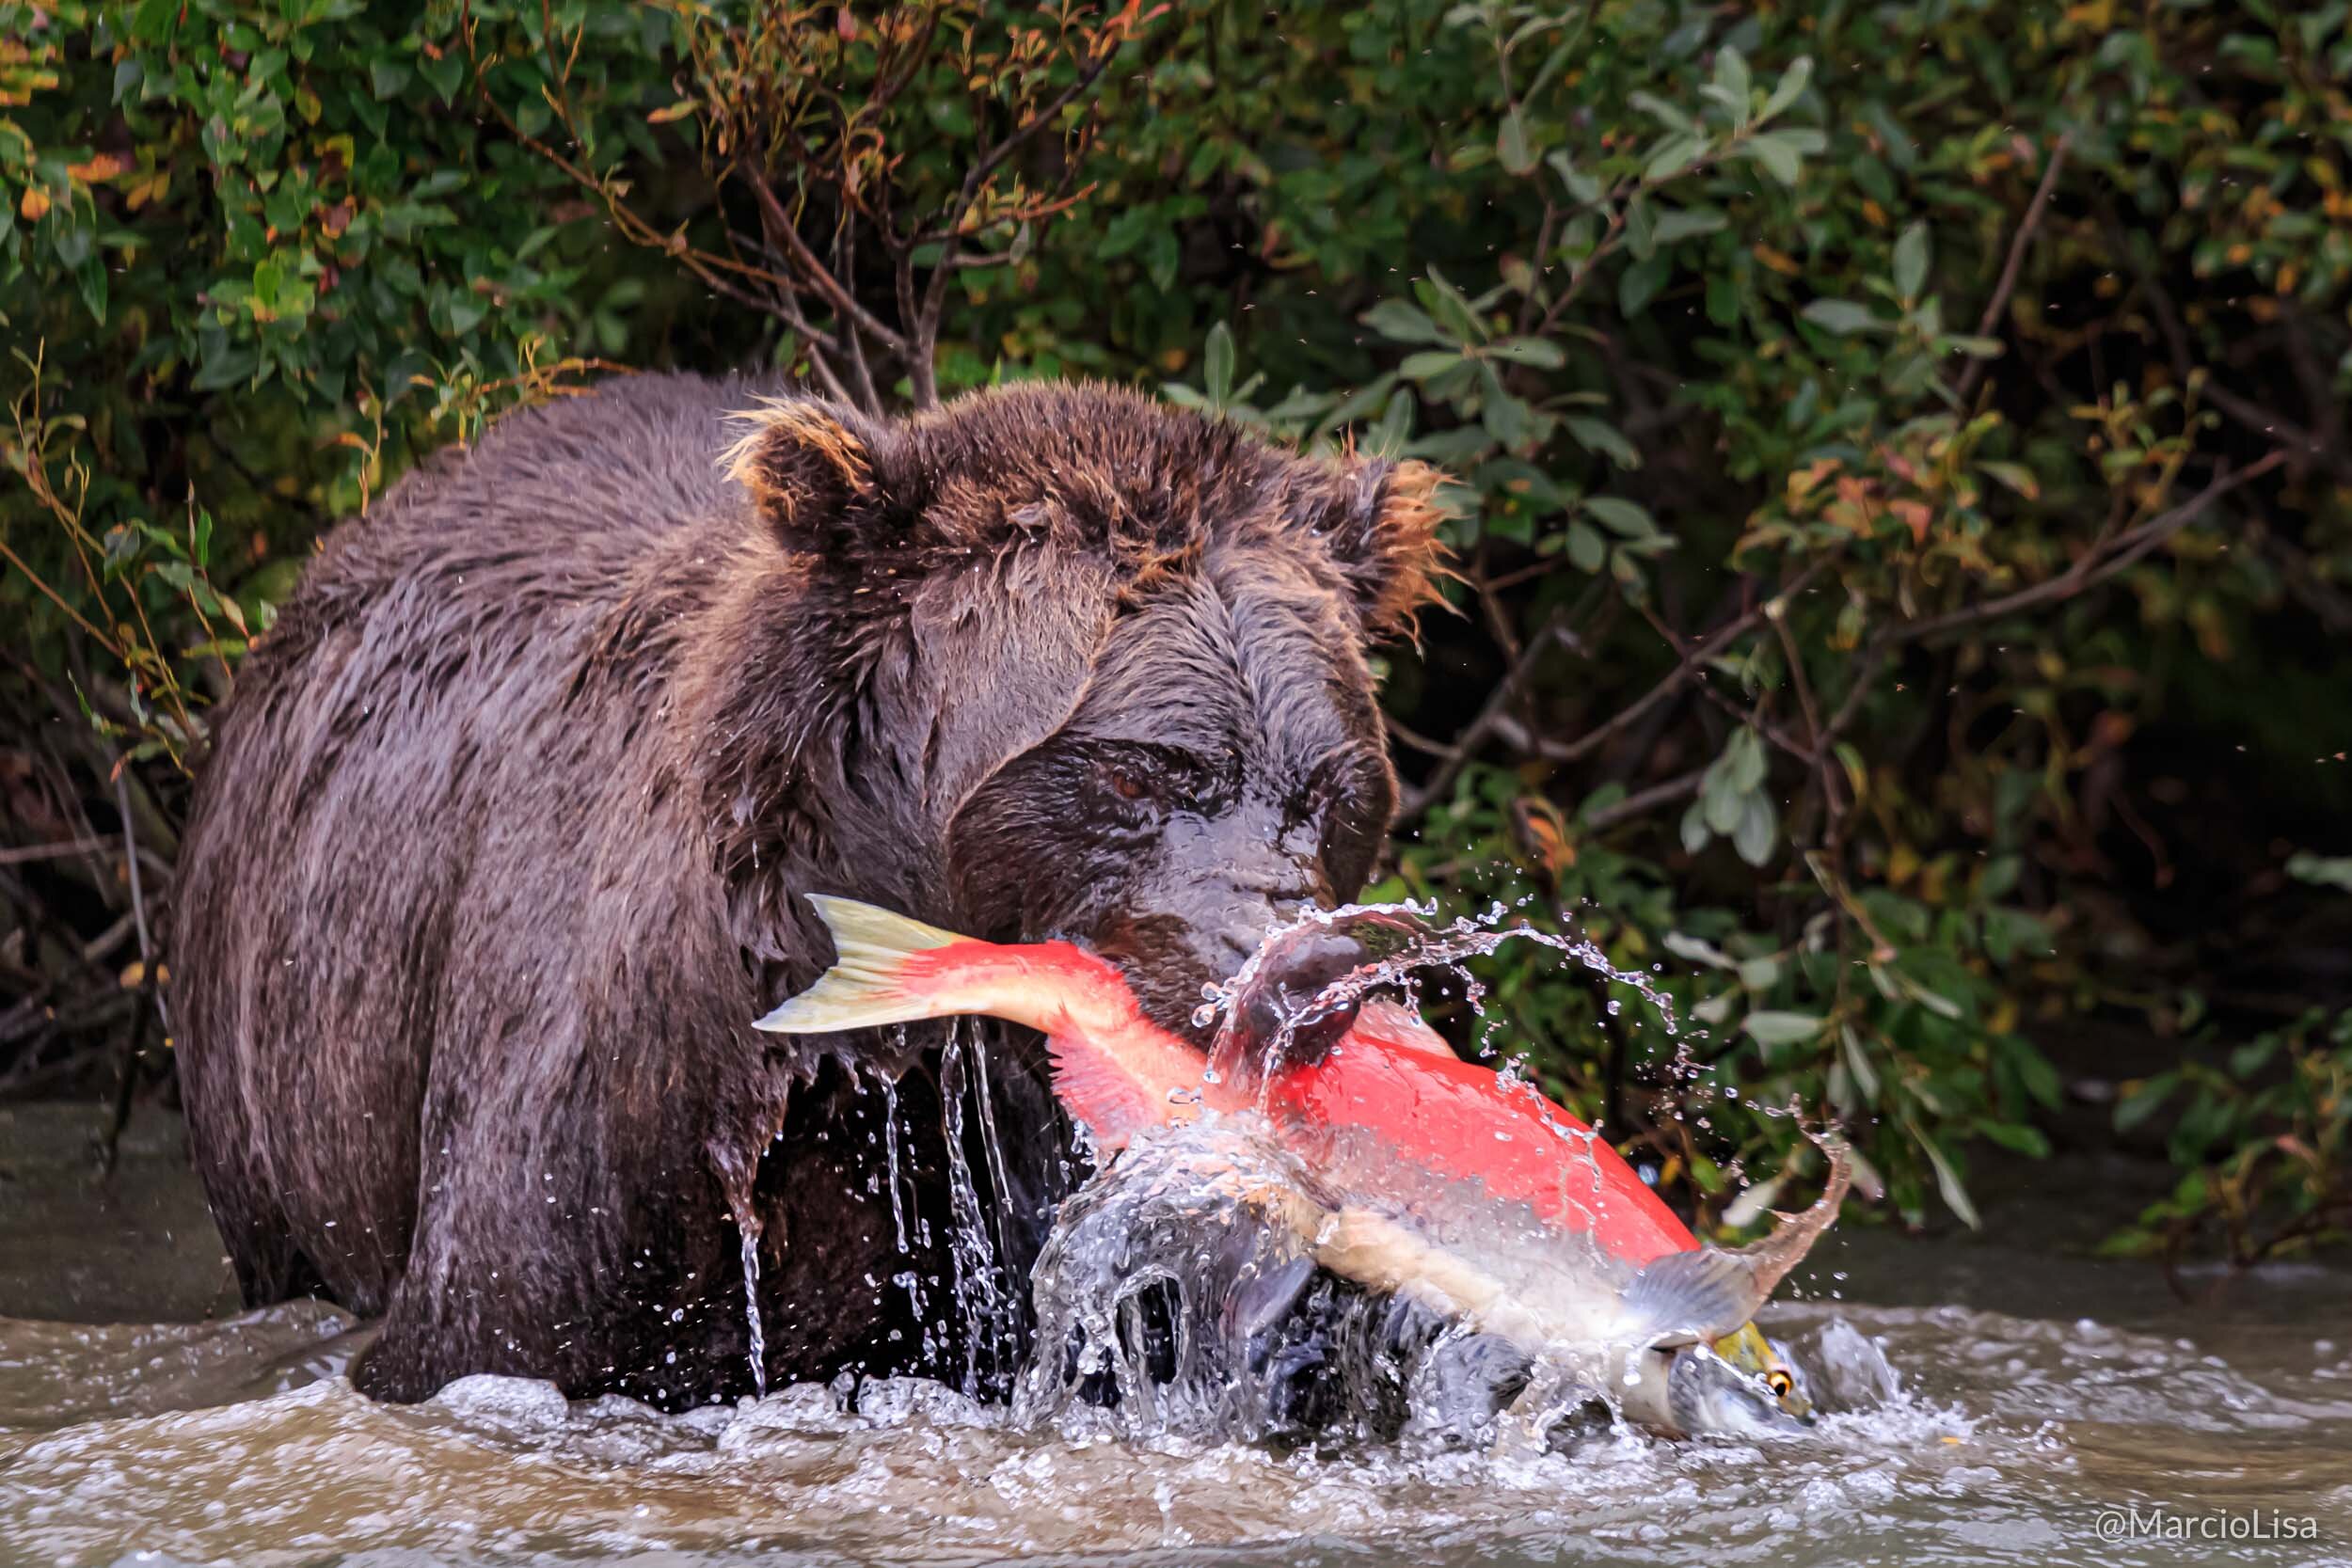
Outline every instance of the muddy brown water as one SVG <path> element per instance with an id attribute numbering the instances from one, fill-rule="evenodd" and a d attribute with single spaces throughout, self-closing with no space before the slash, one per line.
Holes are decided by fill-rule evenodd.
<path id="1" fill-rule="evenodd" d="M 370 1404 L 341 1375 L 366 1330 L 334 1307 L 305 1302 L 241 1314 L 172 1121 L 135 1124 L 116 1174 L 98 1178 L 88 1153 L 94 1117 L 80 1107 L 0 1107 L 0 1564 L 964 1563 L 1006 1559 L 1161 1563 L 1325 1562 L 2352 1564 L 2352 1273 L 2309 1263 L 2190 1277 L 2185 1305 L 2151 1267 L 2083 1256 L 2114 1213 L 2115 1173 L 2090 1164 L 2039 1166 L 1990 1207 L 1991 1236 L 1916 1239 L 1852 1224 L 1834 1234 L 1767 1323 L 1824 1378 L 1859 1376 L 1855 1334 L 1883 1353 L 1901 1386 L 1798 1439 L 1766 1446 L 1606 1436 L 1532 1459 L 1457 1450 L 1287 1453 L 1236 1444 L 1125 1443 L 1082 1430 L 1025 1431 L 935 1385 L 871 1388 L 853 1418 L 816 1387 L 672 1418 L 615 1400 L 568 1404 L 545 1384 L 474 1378 L 415 1408 Z"/>

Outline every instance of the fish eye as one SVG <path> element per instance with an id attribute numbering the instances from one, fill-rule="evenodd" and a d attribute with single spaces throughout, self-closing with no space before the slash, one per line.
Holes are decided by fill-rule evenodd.
<path id="1" fill-rule="evenodd" d="M 1787 1400 L 1794 1388 L 1793 1375 L 1785 1368 L 1773 1368 L 1767 1374 L 1765 1379 L 1767 1386 L 1775 1399 Z"/>

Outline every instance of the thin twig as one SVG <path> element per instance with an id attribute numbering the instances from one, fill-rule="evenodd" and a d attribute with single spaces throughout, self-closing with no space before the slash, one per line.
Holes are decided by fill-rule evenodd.
<path id="1" fill-rule="evenodd" d="M 1453 783 L 1504 714 L 1546 651 L 1553 646 L 1567 619 L 1568 606 L 1555 606 L 1491 692 L 1478 715 L 1454 741 L 1438 767 L 1422 785 L 1409 792 L 1400 806 L 1400 818 L 1416 816 L 1452 787 Z"/>
<path id="2" fill-rule="evenodd" d="M 126 777 L 128 757 L 116 765 L 114 783 L 122 829 L 123 846 L 134 914 L 142 960 L 151 974 L 153 967 L 153 956 L 146 916 L 138 852 Z"/>
<path id="3" fill-rule="evenodd" d="M 1114 37 L 1098 37 L 1099 50 L 1095 58 L 1081 67 L 1073 82 L 973 164 L 935 227 L 949 236 L 961 235 L 963 220 L 983 187 L 997 168 L 1066 108 L 1094 88 L 1134 28 L 1138 7 L 1131 3 L 1123 13 Z M 945 255 L 927 282 L 915 318 L 905 324 L 914 340 L 906 359 L 916 407 L 937 405 L 935 365 L 938 335 L 949 284 L 959 268 Z"/>
<path id="4" fill-rule="evenodd" d="M 2017 611 L 2069 598 L 2100 583 L 2134 564 L 2222 497 L 2280 466 L 2290 453 L 2279 449 L 2235 473 L 2224 469 L 2199 494 L 2122 536 L 2121 546 L 2102 559 L 2090 553 L 2065 573 L 2012 594 L 1896 628 L 1891 637 L 1901 642 L 1917 642 Z"/>
<path id="5" fill-rule="evenodd" d="M 0 849 L 0 864 L 18 864 L 89 854 L 107 847 L 109 841 L 94 838 L 79 838 L 69 840 Z"/>
<path id="6" fill-rule="evenodd" d="M 1979 322 L 1977 337 L 1990 337 L 1994 331 L 2018 282 L 2025 255 L 2034 237 L 2069 153 L 2074 134 L 2071 128 L 2060 135 L 2052 150 L 2040 182 L 2012 240 L 1996 289 Z M 1991 362 L 1982 358 L 1971 360 L 1954 392 L 1955 402 L 1963 406 L 1969 402 Z"/>
<path id="7" fill-rule="evenodd" d="M 1613 804 L 1589 814 L 1581 820 L 1588 831 L 1597 832 L 1697 793 L 1708 769 L 1704 767 L 1628 795 Z"/>
<path id="8" fill-rule="evenodd" d="M 1804 669 L 1802 654 L 1784 614 L 1767 614 L 1778 637 L 1809 735 L 1813 765 L 1822 794 L 1824 843 L 1836 839 L 1836 826 L 1847 808 L 1842 802 L 1827 729 Z"/>
<path id="9" fill-rule="evenodd" d="M 1545 742 L 1538 754 L 1553 762 L 1573 762 L 1589 754 L 1639 719 L 1648 708 L 1677 691 L 1704 663 L 1756 626 L 1765 611 L 1762 604 L 1746 610 L 1710 634 L 1685 648 L 1674 668 L 1640 698 L 1599 726 L 1569 743 Z M 1828 562 L 1819 560 L 1806 567 L 1773 597 L 1779 599 L 1793 598 L 1827 569 Z"/>

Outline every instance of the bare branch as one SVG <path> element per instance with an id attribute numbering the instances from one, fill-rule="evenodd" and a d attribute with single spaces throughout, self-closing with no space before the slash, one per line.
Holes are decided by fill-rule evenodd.
<path id="1" fill-rule="evenodd" d="M 1556 606 L 1489 694 L 1485 705 L 1446 753 L 1439 766 L 1422 785 L 1408 793 L 1398 808 L 1400 819 L 1416 816 L 1445 793 L 1502 717 L 1544 654 L 1555 644 L 1569 616 L 1567 605 Z"/>
<path id="2" fill-rule="evenodd" d="M 1991 337 L 1997 326 L 2018 282 L 2025 256 L 2042 219 L 2045 209 L 2069 155 L 2074 133 L 2071 129 L 2061 135 L 2052 149 L 2040 182 L 2011 243 L 2000 278 L 1977 327 L 1977 337 Z M 1987 359 L 1972 359 L 1954 391 L 1955 401 L 1963 406 L 1969 402 L 1990 365 Z"/>
<path id="3" fill-rule="evenodd" d="M 1901 643 L 1924 641 L 2005 615 L 2070 598 L 2106 580 L 2137 562 L 2224 496 L 2279 467 L 2290 454 L 2280 449 L 2233 474 L 2225 469 L 2197 495 L 2121 537 L 2118 547 L 2103 556 L 2089 552 L 2067 572 L 2018 592 L 1897 628 L 1891 636 Z"/>

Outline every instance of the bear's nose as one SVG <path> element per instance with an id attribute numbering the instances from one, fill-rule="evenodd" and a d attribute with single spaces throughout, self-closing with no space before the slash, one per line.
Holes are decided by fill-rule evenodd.
<path id="1" fill-rule="evenodd" d="M 1240 999 L 1231 1026 L 1234 1044 L 1250 1061 L 1264 1062 L 1269 1050 L 1277 1051 L 1279 1061 L 1267 1065 L 1295 1066 L 1318 1064 L 1355 1023 L 1361 999 L 1351 994 L 1327 1003 L 1319 1000 L 1327 988 L 1368 963 L 1373 956 L 1357 937 L 1341 929 L 1309 928 L 1291 937 L 1266 958 L 1265 964 Z"/>

